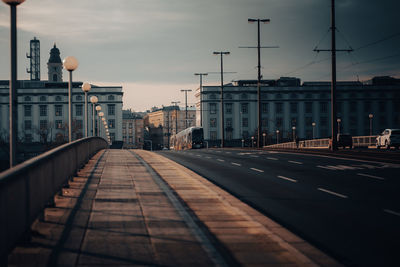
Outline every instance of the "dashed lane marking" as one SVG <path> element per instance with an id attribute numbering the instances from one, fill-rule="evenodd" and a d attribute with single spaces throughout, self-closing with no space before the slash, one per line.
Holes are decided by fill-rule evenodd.
<path id="1" fill-rule="evenodd" d="M 287 177 L 279 175 L 278 177 L 277 175 L 278 178 L 293 182 L 295 182 L 293 183 L 297 182 L 297 180 Z"/>
<path id="2" fill-rule="evenodd" d="M 388 213 L 393 215 L 400 216 L 400 213 L 398 212 L 393 211 L 388 209 L 384 209 L 384 212 Z"/>
<path id="3" fill-rule="evenodd" d="M 233 162 L 231 162 L 231 164 L 237 166 L 241 166 L 241 164 Z"/>
<path id="4" fill-rule="evenodd" d="M 267 159 L 272 160 L 279 160 L 277 158 L 269 157 L 267 157 Z"/>
<path id="5" fill-rule="evenodd" d="M 262 173 L 265 171 L 258 169 L 254 168 L 251 168 L 249 169 Z"/>
<path id="6" fill-rule="evenodd" d="M 304 164 L 302 162 L 294 161 L 288 161 L 289 163 L 300 164 L 298 165 Z"/>
<path id="7" fill-rule="evenodd" d="M 222 162 L 226 161 L 222 159 L 217 159 L 218 161 Z"/>
<path id="8" fill-rule="evenodd" d="M 326 193 L 337 196 L 343 198 L 348 198 L 348 196 L 338 193 L 322 188 L 318 188 L 318 190 L 319 190 Z"/>
<path id="9" fill-rule="evenodd" d="M 260 157 L 255 155 L 250 155 L 250 157 L 256 158 Z"/>
<path id="10" fill-rule="evenodd" d="M 371 178 L 381 180 L 385 180 L 385 178 L 377 176 L 366 174 L 361 173 L 357 173 L 357 175 Z"/>
<path id="11" fill-rule="evenodd" d="M 211 159 L 211 157 L 210 156 L 206 156 L 207 159 Z"/>

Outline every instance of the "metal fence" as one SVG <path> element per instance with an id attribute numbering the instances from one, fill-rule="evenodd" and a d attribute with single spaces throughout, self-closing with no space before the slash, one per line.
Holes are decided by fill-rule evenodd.
<path id="1" fill-rule="evenodd" d="M 0 173 L 0 265 L 7 261 L 7 256 L 10 251 L 21 238 L 29 232 L 31 224 L 43 210 L 45 206 L 71 177 L 96 153 L 108 146 L 107 142 L 103 139 L 98 137 L 89 137 L 67 144 L 63 145 L 24 162 L 12 168 Z"/>

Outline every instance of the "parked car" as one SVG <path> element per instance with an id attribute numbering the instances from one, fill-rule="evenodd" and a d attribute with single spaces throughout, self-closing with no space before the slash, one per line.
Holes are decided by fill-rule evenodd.
<path id="1" fill-rule="evenodd" d="M 341 133 L 337 134 L 337 146 L 340 147 L 344 147 L 342 148 L 349 147 L 351 149 L 353 146 L 352 136 L 349 134 L 344 134 Z"/>
<path id="2" fill-rule="evenodd" d="M 376 139 L 376 146 L 379 150 L 380 147 L 385 147 L 386 149 L 390 149 L 390 147 L 394 147 L 398 149 L 400 146 L 400 129 L 385 129 Z"/>

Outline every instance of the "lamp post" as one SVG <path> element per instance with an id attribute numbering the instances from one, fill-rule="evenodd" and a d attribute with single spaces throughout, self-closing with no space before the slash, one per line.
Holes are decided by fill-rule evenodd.
<path id="1" fill-rule="evenodd" d="M 221 121 L 220 125 L 221 133 L 221 148 L 225 147 L 224 146 L 224 121 L 223 96 L 223 73 L 223 55 L 228 55 L 231 53 L 228 51 L 222 51 L 218 52 L 213 52 L 214 55 L 220 55 L 221 64 L 221 90 L 220 113 Z"/>
<path id="2" fill-rule="evenodd" d="M 296 128 L 294 125 L 292 128 L 292 136 L 294 142 L 295 140 L 295 136 Z"/>
<path id="3" fill-rule="evenodd" d="M 180 108 L 176 105 L 180 103 L 180 101 L 172 101 L 171 104 L 173 104 L 175 107 L 175 134 L 179 133 L 178 132 L 178 108 Z"/>
<path id="4" fill-rule="evenodd" d="M 341 130 L 340 132 L 340 127 L 341 119 L 339 118 L 337 118 L 337 133 L 340 134 Z M 332 138 L 334 139 L 333 135 Z"/>
<path id="5" fill-rule="evenodd" d="M 69 138 L 69 142 L 73 141 L 72 140 L 72 73 L 78 66 L 78 62 L 76 58 L 72 56 L 67 56 L 63 61 L 63 65 L 65 69 L 69 72 L 68 94 L 68 115 L 69 113 L 68 120 L 68 125 L 69 129 L 68 130 Z"/>
<path id="6" fill-rule="evenodd" d="M 265 132 L 261 135 L 263 135 L 263 148 L 265 145 L 265 143 L 266 139 L 265 141 L 266 137 L 266 133 Z"/>
<path id="7" fill-rule="evenodd" d="M 373 114 L 369 114 L 370 126 L 370 136 L 372 136 L 372 129 L 373 123 L 372 125 Z"/>
<path id="8" fill-rule="evenodd" d="M 92 136 L 95 136 L 95 106 L 98 101 L 98 100 L 97 96 L 91 96 L 90 101 L 92 104 Z"/>
<path id="9" fill-rule="evenodd" d="M 85 137 L 88 137 L 88 110 L 87 95 L 91 88 L 91 85 L 88 83 L 86 82 L 82 84 L 82 89 L 84 93 L 85 103 L 84 111 L 85 113 Z"/>
<path id="10" fill-rule="evenodd" d="M 99 112 L 98 115 L 99 119 L 98 130 L 98 136 L 101 137 L 101 128 L 100 121 L 102 121 L 104 114 L 103 112 Z"/>
<path id="11" fill-rule="evenodd" d="M 103 123 L 104 127 L 106 124 L 106 119 L 103 115 L 101 118 L 101 119 Z M 102 113 L 103 113 L 103 112 L 102 111 Z"/>
<path id="12" fill-rule="evenodd" d="M 203 125 L 202 118 L 203 118 L 202 113 L 202 91 L 203 87 L 202 84 L 202 80 L 203 76 L 207 76 L 209 74 L 207 73 L 196 73 L 193 75 L 200 76 L 200 96 L 199 94 L 200 98 L 200 127 L 204 126 Z"/>
<path id="13" fill-rule="evenodd" d="M 100 128 L 99 119 L 99 113 L 101 110 L 101 106 L 99 105 L 98 104 L 95 108 L 97 112 L 98 117 L 96 118 L 98 118 L 97 121 L 97 132 L 96 136 L 99 136 L 99 126 Z"/>
<path id="14" fill-rule="evenodd" d="M 242 143 L 242 148 L 244 148 L 244 141 L 246 140 L 242 139 L 241 141 Z"/>
<path id="15" fill-rule="evenodd" d="M 278 145 L 279 141 L 279 130 L 276 130 L 277 138 L 276 144 L 277 143 Z"/>
<path id="16" fill-rule="evenodd" d="M 313 132 L 313 139 L 315 139 L 315 129 L 316 123 L 314 122 L 312 122 Z"/>
<path id="17" fill-rule="evenodd" d="M 251 145 L 252 149 L 254 145 L 254 136 L 251 136 L 251 140 L 252 146 Z"/>
<path id="18" fill-rule="evenodd" d="M 188 128 L 188 112 L 187 107 L 188 109 L 187 100 L 187 93 L 193 91 L 190 89 L 183 89 L 180 91 L 185 93 L 185 129 Z"/>
<path id="19" fill-rule="evenodd" d="M 17 121 L 18 117 L 18 112 L 17 85 L 17 10 L 17 6 L 26 0 L 1 0 L 10 6 L 10 67 L 10 71 L 11 75 L 9 85 L 9 151 L 9 160 L 10 168 L 16 165 L 16 161 L 17 137 L 18 125 Z"/>

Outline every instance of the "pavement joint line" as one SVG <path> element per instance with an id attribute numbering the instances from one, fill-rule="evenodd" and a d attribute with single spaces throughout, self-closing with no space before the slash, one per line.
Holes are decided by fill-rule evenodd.
<path id="1" fill-rule="evenodd" d="M 277 158 L 269 157 L 267 157 L 267 159 L 272 160 L 279 160 Z"/>
<path id="2" fill-rule="evenodd" d="M 388 209 L 384 209 L 384 212 L 388 213 L 393 215 L 400 216 L 400 213 L 398 212 L 393 211 Z"/>
<path id="3" fill-rule="evenodd" d="M 300 164 L 298 165 L 304 164 L 302 162 L 294 161 L 290 161 L 292 160 L 288 161 L 289 163 Z"/>
<path id="4" fill-rule="evenodd" d="M 150 173 L 154 180 L 160 187 L 169 199 L 178 212 L 189 227 L 189 228 L 202 245 L 205 250 L 209 255 L 211 259 L 216 266 L 228 266 L 228 265 L 224 258 L 218 251 L 211 240 L 208 238 L 206 233 L 198 226 L 193 217 L 186 209 L 180 201 L 174 194 L 172 190 L 168 185 L 154 169 L 151 165 L 146 162 L 142 157 L 135 153 L 130 151 L 130 153 L 140 161 Z"/>
<path id="5" fill-rule="evenodd" d="M 385 178 L 377 176 L 366 174 L 361 173 L 357 173 L 357 175 L 371 178 L 381 180 L 385 180 Z"/>
<path id="6" fill-rule="evenodd" d="M 241 164 L 233 162 L 231 162 L 231 164 L 237 166 L 241 166 Z"/>
<path id="7" fill-rule="evenodd" d="M 258 172 L 262 173 L 265 171 L 255 168 L 250 168 L 250 169 Z"/>
<path id="8" fill-rule="evenodd" d="M 287 177 L 279 175 L 277 177 L 281 179 L 282 179 L 296 183 L 297 181 L 297 180 Z"/>
<path id="9" fill-rule="evenodd" d="M 337 196 L 343 198 L 348 198 L 348 196 L 338 193 L 322 188 L 318 188 L 318 190 L 329 194 Z"/>

